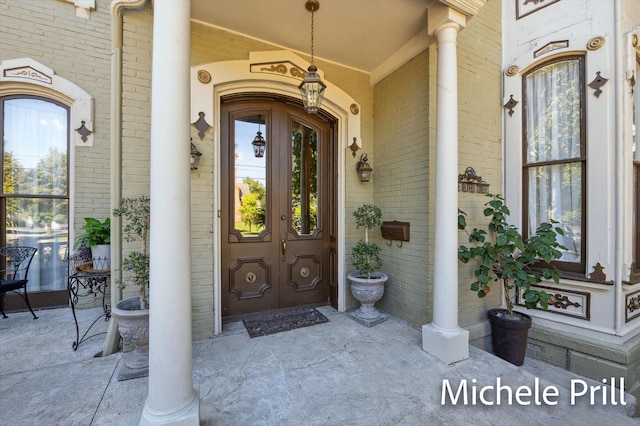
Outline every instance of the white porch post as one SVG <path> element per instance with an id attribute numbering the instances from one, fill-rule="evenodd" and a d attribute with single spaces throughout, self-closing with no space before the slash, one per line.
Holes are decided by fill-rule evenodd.
<path id="1" fill-rule="evenodd" d="M 140 425 L 170 424 L 199 425 L 199 396 L 193 385 L 190 252 L 190 9 L 189 0 L 154 0 L 150 176 L 151 225 L 150 232 L 150 342 L 148 395 L 140 421 Z"/>
<path id="2" fill-rule="evenodd" d="M 435 34 L 438 46 L 437 51 L 436 151 L 435 240 L 434 261 L 433 322 L 422 327 L 423 341 L 423 349 L 448 364 L 469 358 L 468 331 L 458 327 L 458 261 L 457 257 L 458 239 L 457 219 L 458 213 L 458 127 L 457 52 L 456 43 L 459 29 L 465 25 L 466 20 L 465 16 L 447 7 L 442 6 L 429 10 L 429 31 Z"/>

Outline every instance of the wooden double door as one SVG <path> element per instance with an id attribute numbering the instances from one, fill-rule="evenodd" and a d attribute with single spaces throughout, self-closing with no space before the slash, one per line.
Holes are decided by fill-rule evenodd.
<path id="1" fill-rule="evenodd" d="M 225 317 L 294 306 L 332 302 L 337 304 L 335 227 L 336 211 L 335 188 L 336 183 L 334 122 L 326 117 L 310 115 L 284 98 L 243 97 L 223 100 L 221 107 L 221 213 L 222 316 Z"/>

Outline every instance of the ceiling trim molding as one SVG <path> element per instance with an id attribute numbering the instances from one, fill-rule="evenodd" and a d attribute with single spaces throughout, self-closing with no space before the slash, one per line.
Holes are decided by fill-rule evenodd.
<path id="1" fill-rule="evenodd" d="M 478 14 L 481 8 L 485 5 L 488 0 L 438 0 L 442 3 L 454 9 L 459 12 L 464 14 L 468 17 L 472 17 Z"/>
<path id="2" fill-rule="evenodd" d="M 421 32 L 399 49 L 391 56 L 371 72 L 370 77 L 370 84 L 373 86 L 389 75 L 426 49 L 436 40 L 428 34 L 428 29 L 424 28 Z"/>

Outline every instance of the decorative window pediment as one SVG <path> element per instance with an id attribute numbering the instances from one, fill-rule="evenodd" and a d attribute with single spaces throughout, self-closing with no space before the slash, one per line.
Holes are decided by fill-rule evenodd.
<path id="1" fill-rule="evenodd" d="M 54 70 L 30 58 L 22 58 L 4 61 L 0 63 L 0 95 L 30 95 L 46 97 L 60 102 L 70 107 L 70 115 L 73 143 L 77 146 L 93 146 L 93 109 L 94 99 L 89 93 L 75 84 L 55 74 Z"/>

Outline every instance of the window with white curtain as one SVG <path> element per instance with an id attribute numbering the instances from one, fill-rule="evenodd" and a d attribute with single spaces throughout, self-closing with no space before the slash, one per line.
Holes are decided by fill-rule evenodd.
<path id="1" fill-rule="evenodd" d="M 586 170 L 585 143 L 584 57 L 572 57 L 559 59 L 541 64 L 524 75 L 523 82 L 524 104 L 523 127 L 524 136 L 523 157 L 523 230 L 525 236 L 532 235 L 540 223 L 555 220 L 564 229 L 564 236 L 560 237 L 561 244 L 566 248 L 556 266 L 566 271 L 585 272 L 585 241 L 585 174 Z"/>
<path id="2" fill-rule="evenodd" d="M 69 139 L 69 107 L 44 98 L 28 96 L 0 96 L 0 129 L 2 133 L 2 190 L 0 194 L 0 246 L 30 246 L 38 249 L 31 265 L 28 284 L 30 292 L 66 292 L 66 274 L 65 253 L 68 243 L 68 161 Z"/>

